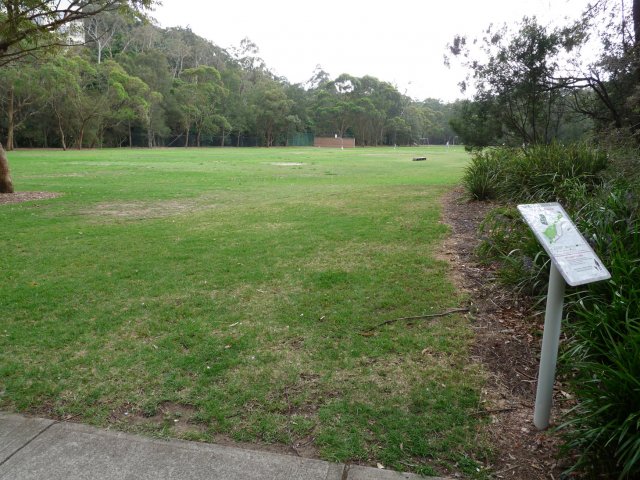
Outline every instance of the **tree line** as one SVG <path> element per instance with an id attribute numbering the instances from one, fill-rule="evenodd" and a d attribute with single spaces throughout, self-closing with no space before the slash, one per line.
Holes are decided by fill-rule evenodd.
<path id="1" fill-rule="evenodd" d="M 226 50 L 184 28 L 161 28 L 138 16 L 108 9 L 67 25 L 61 42 L 67 44 L 37 58 L 25 56 L 4 65 L 0 70 L 1 133 L 7 150 L 19 147 L 46 147 L 69 148 L 135 146 L 197 146 L 286 145 L 301 134 L 355 137 L 357 145 L 387 145 L 442 144 L 455 141 L 456 134 L 449 125 L 454 106 L 435 99 L 417 101 L 399 92 L 394 85 L 371 76 L 358 77 L 343 74 L 333 79 L 319 67 L 305 84 L 295 84 L 274 74 L 260 57 L 258 47 L 247 38 L 239 46 Z"/>

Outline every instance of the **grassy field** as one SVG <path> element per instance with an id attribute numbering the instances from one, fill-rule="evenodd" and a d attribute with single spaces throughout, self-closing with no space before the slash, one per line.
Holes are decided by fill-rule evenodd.
<path id="1" fill-rule="evenodd" d="M 476 444 L 478 421 L 472 414 L 478 407 L 481 372 L 467 360 L 471 332 L 463 315 L 377 326 L 387 320 L 444 311 L 465 302 L 447 279 L 447 264 L 436 257 L 448 229 L 440 223 L 439 197 L 460 179 L 467 157 L 461 148 L 428 147 L 412 149 L 190 149 L 12 152 L 10 159 L 16 190 L 61 192 L 57 199 L 0 206 L 0 293 L 0 409 L 32 413 L 149 434 L 208 441 L 236 441 L 270 443 L 331 460 L 352 461 L 429 474 L 458 471 L 473 475 L 485 450 Z M 428 161 L 411 162 L 416 155 L 427 155 Z"/>

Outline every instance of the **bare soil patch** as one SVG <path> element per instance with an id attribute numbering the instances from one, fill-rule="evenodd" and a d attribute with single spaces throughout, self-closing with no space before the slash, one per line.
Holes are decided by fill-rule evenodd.
<path id="1" fill-rule="evenodd" d="M 557 458 L 560 441 L 557 435 L 549 431 L 539 433 L 533 424 L 533 411 L 540 344 L 543 318 L 534 317 L 530 299 L 517 298 L 513 293 L 497 283 L 495 266 L 480 265 L 474 252 L 479 243 L 478 226 L 488 211 L 495 205 L 485 202 L 467 202 L 463 190 L 459 188 L 446 195 L 443 201 L 443 220 L 453 230 L 445 244 L 443 254 L 451 264 L 451 277 L 455 284 L 469 295 L 472 306 L 472 327 L 476 331 L 471 360 L 480 363 L 488 374 L 488 381 L 482 393 L 483 414 L 489 416 L 490 422 L 485 429 L 495 453 L 491 466 L 494 478 L 527 480 L 540 479 L 557 479 L 566 466 L 559 463 Z M 557 381 L 552 419 L 558 418 L 561 411 L 571 400 Z"/>
<path id="2" fill-rule="evenodd" d="M 164 200 L 152 202 L 137 201 L 125 202 L 105 202 L 97 204 L 92 208 L 83 212 L 87 215 L 97 217 L 108 217 L 126 219 L 147 219 L 168 217 L 168 216 L 185 214 L 204 209 L 206 206 L 193 199 L 183 199 L 179 200 Z"/>
<path id="3" fill-rule="evenodd" d="M 27 192 L 5 193 L 0 193 L 0 205 L 18 203 L 30 201 L 45 200 L 54 198 L 58 197 L 62 195 L 61 193 L 53 192 L 47 192 L 42 191 L 38 192 Z"/>

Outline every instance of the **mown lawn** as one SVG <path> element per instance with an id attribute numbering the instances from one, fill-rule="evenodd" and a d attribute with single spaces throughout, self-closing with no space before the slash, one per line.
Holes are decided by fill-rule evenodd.
<path id="1" fill-rule="evenodd" d="M 190 149 L 12 152 L 10 160 L 17 190 L 62 192 L 57 199 L 0 206 L 0 409 L 51 416 L 143 433 L 209 441 L 226 440 L 277 443 L 330 460 L 360 462 L 428 474 L 458 471 L 474 474 L 485 449 L 476 443 L 481 372 L 467 360 L 471 332 L 463 315 L 413 322 L 400 321 L 375 327 L 388 319 L 446 311 L 465 302 L 447 279 L 447 264 L 436 257 L 448 229 L 440 223 L 439 197 L 460 179 L 467 157 L 462 148 L 421 148 L 333 150 L 303 149 Z M 412 157 L 425 155 L 428 161 L 412 162 Z"/>

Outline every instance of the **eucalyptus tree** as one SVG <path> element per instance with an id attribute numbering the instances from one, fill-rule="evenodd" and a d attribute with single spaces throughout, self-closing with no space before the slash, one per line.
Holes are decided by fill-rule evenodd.
<path id="1" fill-rule="evenodd" d="M 636 136 L 636 141 L 640 142 L 640 110 L 636 107 L 640 101 L 640 0 L 629 2 L 609 0 L 597 0 L 588 7 L 581 17 L 573 26 L 576 48 L 594 50 L 596 44 L 600 43 L 600 54 L 596 60 L 584 65 L 580 60 L 582 56 L 578 53 L 572 57 L 572 70 L 556 80 L 574 92 L 574 103 L 577 110 L 593 119 L 603 128 L 628 129 Z M 590 91 L 592 95 L 580 94 L 585 90 Z"/>
<path id="2" fill-rule="evenodd" d="M 81 57 L 60 55 L 43 65 L 41 72 L 44 88 L 52 94 L 47 97 L 47 104 L 55 116 L 61 145 L 63 149 L 67 149 L 71 140 L 77 148 L 82 148 L 86 134 L 89 129 L 95 130 L 97 119 L 107 111 L 107 105 L 102 97 L 99 85 L 100 81 L 97 67 Z"/>
<path id="3" fill-rule="evenodd" d="M 252 93 L 252 107 L 255 113 L 255 120 L 257 132 L 264 140 L 266 146 L 269 147 L 273 146 L 278 136 L 285 133 L 291 123 L 297 121 L 290 114 L 293 103 L 287 96 L 282 85 L 274 80 L 267 78 L 263 78 L 255 87 Z"/>
<path id="4" fill-rule="evenodd" d="M 99 116 L 99 132 L 98 141 L 102 141 L 104 137 L 104 131 L 108 129 L 112 131 L 124 130 L 124 135 L 128 140 L 129 147 L 133 146 L 132 137 L 132 126 L 139 123 L 145 131 L 150 132 L 151 128 L 151 115 L 153 105 L 159 103 L 162 99 L 162 95 L 154 91 L 140 78 L 130 75 L 117 63 L 113 61 L 106 61 L 101 67 L 102 85 L 100 85 L 104 99 L 103 102 L 107 107 L 104 115 Z"/>
<path id="5" fill-rule="evenodd" d="M 173 81 L 168 62 L 165 55 L 156 48 L 139 52 L 132 51 L 119 54 L 116 58 L 119 64 L 132 76 L 140 78 L 150 89 L 148 101 L 149 105 L 148 119 L 145 121 L 148 147 L 155 147 L 157 135 L 165 135 L 169 133 L 169 128 L 167 124 L 167 111 L 173 99 L 171 92 Z M 140 27 L 146 30 L 145 26 Z"/>
<path id="6" fill-rule="evenodd" d="M 548 143 L 557 135 L 558 115 L 562 115 L 562 109 L 558 108 L 562 99 L 562 85 L 557 84 L 554 79 L 559 69 L 557 55 L 562 48 L 570 45 L 571 40 L 564 31 L 557 29 L 551 30 L 539 24 L 535 18 L 524 17 L 517 30 L 514 34 L 505 26 L 497 30 L 487 29 L 483 38 L 478 44 L 482 51 L 483 61 L 475 58 L 464 37 L 456 37 L 450 48 L 451 54 L 463 57 L 463 64 L 471 70 L 474 86 L 476 90 L 475 99 L 484 104 L 494 103 L 496 107 L 494 111 L 499 117 L 505 137 L 513 143 Z"/>
<path id="7" fill-rule="evenodd" d="M 0 106 L 5 114 L 3 122 L 7 132 L 5 148 L 10 151 L 14 149 L 15 133 L 19 131 L 31 117 L 41 109 L 46 93 L 38 79 L 38 66 L 25 61 L 6 66 L 0 70 Z"/>
<path id="8" fill-rule="evenodd" d="M 175 80 L 173 91 L 181 113 L 182 127 L 185 134 L 185 146 L 188 146 L 189 138 L 189 132 L 193 129 L 196 135 L 196 146 L 200 147 L 202 134 L 208 134 L 217 133 L 221 127 L 228 128 L 228 123 L 221 113 L 222 100 L 227 93 L 222 83 L 220 73 L 215 68 L 206 66 L 184 70 L 180 78 Z"/>

